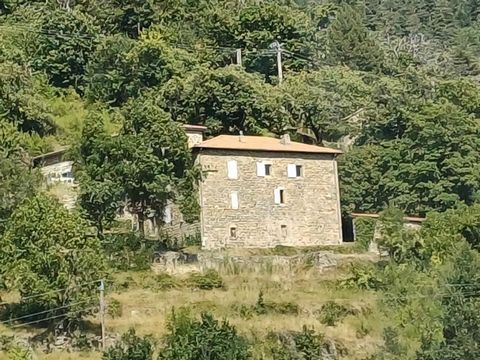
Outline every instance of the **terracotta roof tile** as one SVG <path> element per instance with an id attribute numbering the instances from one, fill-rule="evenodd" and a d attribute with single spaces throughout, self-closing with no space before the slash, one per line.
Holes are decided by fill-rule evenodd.
<path id="1" fill-rule="evenodd" d="M 282 143 L 281 139 L 259 136 L 245 136 L 221 135 L 205 141 L 194 146 L 194 148 L 217 149 L 226 149 L 252 151 L 292 152 L 309 153 L 339 154 L 343 152 L 337 149 L 336 149 L 300 143 L 291 141 L 292 142 L 286 144 Z"/>

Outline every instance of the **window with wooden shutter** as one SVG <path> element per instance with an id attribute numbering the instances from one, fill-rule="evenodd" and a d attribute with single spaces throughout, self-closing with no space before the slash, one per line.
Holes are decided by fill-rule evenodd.
<path id="1" fill-rule="evenodd" d="M 274 200 L 275 204 L 284 204 L 285 202 L 284 189 L 278 188 L 274 190 Z"/>
<path id="2" fill-rule="evenodd" d="M 265 170 L 265 164 L 262 162 L 258 162 L 256 163 L 257 167 L 257 176 L 262 177 L 264 177 L 266 175 Z"/>
<path id="3" fill-rule="evenodd" d="M 238 179 L 238 175 L 237 162 L 236 160 L 229 160 L 227 163 L 227 177 L 230 179 Z"/>
<path id="4" fill-rule="evenodd" d="M 288 178 L 296 178 L 296 165 L 294 164 L 288 164 L 287 169 L 287 174 Z"/>
<path id="5" fill-rule="evenodd" d="M 239 208 L 238 193 L 237 191 L 232 191 L 230 195 L 231 205 L 231 209 L 237 209 Z"/>

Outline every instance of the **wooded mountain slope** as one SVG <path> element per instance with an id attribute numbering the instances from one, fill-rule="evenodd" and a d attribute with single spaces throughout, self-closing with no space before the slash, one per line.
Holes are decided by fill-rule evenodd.
<path id="1" fill-rule="evenodd" d="M 159 115 L 165 121 L 208 125 L 210 136 L 221 133 L 278 134 L 289 132 L 298 139 L 315 143 L 337 143 L 347 151 L 341 160 L 342 199 L 346 211 L 376 212 L 391 201 L 411 215 L 423 215 L 432 210 L 445 210 L 460 202 L 470 204 L 478 200 L 480 187 L 479 138 L 480 93 L 478 86 L 480 43 L 479 2 L 467 0 L 359 1 L 321 1 L 113 0 L 49 0 L 45 1 L 3 0 L 0 4 L 0 108 L 2 149 L 12 143 L 11 125 L 17 129 L 16 141 L 32 155 L 50 150 L 57 145 L 78 143 L 87 116 L 102 120 L 108 132 L 125 132 L 125 121 L 132 123 L 132 108 Z M 270 46 L 275 40 L 283 44 L 284 82 L 278 82 L 275 50 Z M 243 67 L 235 65 L 235 49 L 242 49 Z M 1 155 L 14 162 L 8 150 Z"/>

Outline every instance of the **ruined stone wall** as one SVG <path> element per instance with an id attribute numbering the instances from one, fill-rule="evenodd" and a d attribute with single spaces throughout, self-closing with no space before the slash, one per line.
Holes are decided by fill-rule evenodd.
<path id="1" fill-rule="evenodd" d="M 204 149 L 198 154 L 197 159 L 206 175 L 200 186 L 200 193 L 202 213 L 201 230 L 203 248 L 210 249 L 228 247 L 273 247 L 278 245 L 293 246 L 308 246 L 338 244 L 342 243 L 340 209 L 336 162 L 331 154 L 276 153 L 270 152 Z M 292 163 L 303 166 L 303 176 L 298 178 L 287 178 L 287 166 Z M 257 177 L 257 161 L 263 161 L 271 164 L 271 176 Z M 237 160 L 238 179 L 227 179 L 227 164 L 229 160 Z M 276 204 L 274 198 L 274 190 L 280 187 L 284 189 L 285 204 Z M 238 195 L 238 209 L 232 209 L 231 198 L 231 191 L 236 191 Z M 231 227 L 235 227 L 235 237 L 231 236 Z"/>

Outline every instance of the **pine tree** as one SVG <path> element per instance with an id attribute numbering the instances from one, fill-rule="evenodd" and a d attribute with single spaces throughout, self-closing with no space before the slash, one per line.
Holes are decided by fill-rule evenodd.
<path id="1" fill-rule="evenodd" d="M 347 65 L 355 69 L 369 71 L 381 68 L 383 58 L 383 54 L 380 48 L 371 37 L 364 23 L 365 15 L 357 8 L 347 4 L 342 4 L 337 12 L 336 18 L 332 23 L 328 30 L 327 35 L 329 54 L 329 60 L 335 64 L 339 63 Z"/>

